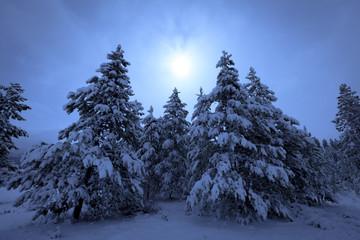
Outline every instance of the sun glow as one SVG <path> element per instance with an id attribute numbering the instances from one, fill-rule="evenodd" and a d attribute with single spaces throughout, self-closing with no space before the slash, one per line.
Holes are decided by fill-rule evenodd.
<path id="1" fill-rule="evenodd" d="M 179 55 L 174 57 L 171 63 L 171 70 L 175 77 L 180 78 L 184 78 L 188 76 L 190 72 L 191 68 L 191 65 L 188 57 L 184 55 Z"/>

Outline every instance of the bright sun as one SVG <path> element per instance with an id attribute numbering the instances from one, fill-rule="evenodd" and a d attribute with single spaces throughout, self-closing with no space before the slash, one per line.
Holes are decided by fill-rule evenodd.
<path id="1" fill-rule="evenodd" d="M 182 55 L 178 55 L 180 56 L 175 56 L 173 60 L 172 59 L 171 67 L 173 74 L 178 78 L 183 78 L 187 76 L 190 72 L 190 68 L 191 68 L 189 59 L 186 56 Z"/>

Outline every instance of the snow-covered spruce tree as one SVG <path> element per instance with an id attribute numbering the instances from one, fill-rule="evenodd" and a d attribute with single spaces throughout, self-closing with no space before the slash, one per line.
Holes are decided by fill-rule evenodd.
<path id="1" fill-rule="evenodd" d="M 272 152 L 271 149 L 276 150 L 272 157 L 273 164 L 285 165 L 287 169 L 290 169 L 292 173 L 290 179 L 292 191 L 287 190 L 282 196 L 291 200 L 313 205 L 314 204 L 321 204 L 326 200 L 334 200 L 327 181 L 324 170 L 326 166 L 326 162 L 323 153 L 323 149 L 318 140 L 305 131 L 297 131 L 295 123 L 299 123 L 295 119 L 291 119 L 284 115 L 281 110 L 274 107 L 272 103 L 277 100 L 273 91 L 269 90 L 267 86 L 261 83 L 260 78 L 256 76 L 255 68 L 251 68 L 247 78 L 249 82 L 246 86 L 249 92 L 251 106 L 250 110 L 254 118 L 252 121 L 253 131 L 250 137 L 251 141 L 258 147 L 265 143 L 262 147 L 268 148 L 267 154 Z M 286 141 L 290 134 L 294 134 L 293 137 L 297 137 L 296 144 L 300 146 L 296 161 L 291 156 L 295 153 L 287 148 Z M 281 131 L 284 124 L 292 131 L 285 130 L 286 134 Z M 281 123 L 278 121 L 286 121 Z M 288 157 L 293 160 L 287 159 Z"/>
<path id="2" fill-rule="evenodd" d="M 325 159 L 324 150 L 317 138 L 311 136 L 311 134 L 305 131 L 304 141 L 306 145 L 302 152 L 302 157 L 305 161 L 306 165 L 303 165 L 303 170 L 301 174 L 305 177 L 306 187 L 299 197 L 298 196 L 299 201 L 311 206 L 322 205 L 327 201 L 335 201 L 330 182 L 329 176 L 326 175 L 329 160 Z M 297 188 L 296 184 L 293 185 Z"/>
<path id="3" fill-rule="evenodd" d="M 335 149 L 332 149 L 332 148 L 326 139 L 323 139 L 320 144 L 320 142 L 315 138 L 317 140 L 316 143 L 318 147 L 319 145 L 322 153 L 321 169 L 320 170 L 324 178 L 329 189 L 333 194 L 337 192 L 338 192 L 340 183 L 339 175 L 338 158 L 338 154 Z"/>
<path id="4" fill-rule="evenodd" d="M 340 191 L 346 189 L 356 189 L 357 177 L 356 179 L 357 174 L 354 174 L 354 169 L 356 172 L 356 168 L 351 164 L 349 162 L 342 150 L 343 149 L 341 141 L 337 139 L 330 139 L 329 142 L 323 139 L 323 144 L 325 159 L 327 159 L 328 165 L 327 171 L 327 175 L 329 179 L 330 186 L 333 188 L 333 192 Z"/>
<path id="5" fill-rule="evenodd" d="M 282 137 L 276 126 L 277 121 L 282 115 L 282 111 L 274 106 L 273 104 L 277 99 L 274 92 L 261 82 L 260 78 L 257 76 L 254 68 L 250 67 L 250 71 L 246 78 L 249 82 L 244 86 L 248 89 L 249 95 L 249 102 L 248 106 L 251 118 L 250 119 L 251 125 L 247 133 L 247 139 L 251 141 L 256 147 L 257 151 L 251 156 L 256 160 L 252 163 L 251 170 L 256 172 L 251 176 L 257 178 L 258 176 L 265 177 L 262 184 L 256 186 L 258 192 L 267 192 L 267 188 L 271 188 L 271 193 L 268 193 L 265 199 L 271 202 L 272 205 L 269 212 L 270 215 L 278 215 L 291 218 L 288 211 L 289 199 L 289 193 L 293 188 L 290 180 L 294 175 L 290 168 L 284 164 L 286 153 L 284 149 Z"/>
<path id="6" fill-rule="evenodd" d="M 159 192 L 159 197 L 166 199 L 181 199 L 184 195 L 184 186 L 186 170 L 186 157 L 188 149 L 188 129 L 190 124 L 186 119 L 188 112 L 185 108 L 186 104 L 181 102 L 177 89 L 175 88 L 166 105 L 164 105 L 165 110 L 161 126 L 162 128 L 162 149 L 160 153 L 161 162 L 156 169 L 157 174 L 162 176 L 160 189 Z"/>
<path id="7" fill-rule="evenodd" d="M 339 163 L 338 158 L 339 160 L 338 155 L 335 149 L 330 145 L 326 139 L 323 139 L 322 142 L 323 156 L 325 160 L 325 164 L 324 175 L 326 176 L 329 186 L 333 193 L 337 192 L 339 188 L 341 180 L 340 181 L 339 168 L 340 166 L 337 164 Z"/>
<path id="8" fill-rule="evenodd" d="M 347 172 L 349 172 L 344 169 L 345 165 L 342 162 L 341 152 L 339 146 L 339 141 L 337 140 L 330 139 L 329 143 L 327 140 L 323 139 L 322 144 L 324 153 L 324 157 L 326 160 L 327 165 L 326 166 L 325 170 L 325 174 L 327 177 L 329 185 L 332 190 L 333 194 L 337 192 L 341 189 L 343 189 L 344 177 L 346 175 L 341 173 Z"/>
<path id="9" fill-rule="evenodd" d="M 336 128 L 341 134 L 340 138 L 341 148 L 345 160 L 342 164 L 349 165 L 349 169 L 353 169 L 353 173 L 346 173 L 352 175 L 352 181 L 356 182 L 355 186 L 360 184 L 360 179 L 360 114 L 360 99 L 356 92 L 351 89 L 350 87 L 345 84 L 340 84 L 340 94 L 338 97 L 338 112 L 334 121 Z M 357 186 L 354 190 L 359 191 L 360 188 Z"/>
<path id="10" fill-rule="evenodd" d="M 64 143 L 58 145 L 60 150 L 39 150 L 42 154 L 46 152 L 44 157 L 39 157 L 40 167 L 31 176 L 41 176 L 43 162 L 52 161 L 51 165 L 52 169 L 43 172 L 44 178 L 54 179 L 54 192 L 47 192 L 49 201 L 46 194 L 37 199 L 38 194 L 33 194 L 29 200 L 34 204 L 44 204 L 37 213 L 44 215 L 50 214 L 60 219 L 64 217 L 68 211 L 72 209 L 74 218 L 78 220 L 83 208 L 86 216 L 91 219 L 113 216 L 119 214 L 130 214 L 141 209 L 143 205 L 143 194 L 141 186 L 142 165 L 136 154 L 139 147 L 140 117 L 142 108 L 140 104 L 129 99 L 133 95 L 129 78 L 126 74 L 129 63 L 123 57 L 124 52 L 119 44 L 116 50 L 107 56 L 110 61 L 101 65 L 100 69 L 101 77 L 96 76 L 87 81 L 88 86 L 79 89 L 75 92 L 70 92 L 68 96 L 70 101 L 63 107 L 69 114 L 77 110 L 79 114 L 79 120 L 60 132 L 59 137 Z M 30 189 L 23 195 L 34 192 L 38 193 L 46 192 L 47 185 L 43 185 L 43 181 L 34 181 Z M 32 167 L 26 168 L 28 162 L 32 162 L 32 153 L 24 159 L 25 165 L 24 176 L 31 172 Z M 52 208 L 52 202 L 56 202 L 56 207 Z M 28 163 L 32 165 L 37 163 Z"/>
<path id="11" fill-rule="evenodd" d="M 213 145 L 211 150 L 208 165 L 200 180 L 196 182 L 187 199 L 187 212 L 198 212 L 204 215 L 215 215 L 219 218 L 226 218 L 235 219 L 239 222 L 249 222 L 260 219 L 265 219 L 270 215 L 274 215 L 291 218 L 288 208 L 288 204 L 284 195 L 291 186 L 289 178 L 292 174 L 281 161 L 284 157 L 284 151 L 281 146 L 281 142 L 275 132 L 271 116 L 275 114 L 271 105 L 262 105 L 260 101 L 251 96 L 245 86 L 239 83 L 238 72 L 234 67 L 234 63 L 228 53 L 224 52 L 217 65 L 220 69 L 216 86 L 207 97 L 215 111 L 203 113 L 208 115 L 203 119 L 209 119 L 207 132 L 210 138 L 209 142 Z M 255 114 L 262 114 L 261 118 L 257 119 Z M 257 132 L 264 131 L 264 133 Z"/>
<path id="12" fill-rule="evenodd" d="M 289 167 L 294 175 L 290 180 L 293 186 L 293 191 L 289 192 L 290 201 L 310 205 L 321 205 L 327 200 L 333 201 L 334 199 L 323 172 L 322 166 L 326 163 L 320 146 L 317 146 L 314 140 L 307 131 L 297 128 L 300 124 L 297 120 L 284 114 L 276 121 L 276 126 L 281 136 L 283 142 L 283 146 L 286 152 L 286 158 L 284 161 L 285 165 Z"/>
<path id="13" fill-rule="evenodd" d="M 17 149 L 14 143 L 12 138 L 27 137 L 28 135 L 26 131 L 14 125 L 9 121 L 13 120 L 24 121 L 25 119 L 19 114 L 23 111 L 31 109 L 29 106 L 23 103 L 28 100 L 21 96 L 24 91 L 19 84 L 15 83 L 11 83 L 10 87 L 6 87 L 0 84 L 0 186 L 3 185 L 4 181 L 9 177 L 10 173 L 14 171 L 17 168 L 9 161 L 8 157 L 9 151 L 13 149 Z"/>
<path id="14" fill-rule="evenodd" d="M 208 124 L 210 120 L 210 111 L 211 103 L 208 98 L 203 92 L 203 88 L 200 88 L 200 92 L 198 95 L 197 102 L 194 107 L 194 111 L 192 117 L 192 122 L 189 131 L 189 151 L 187 157 L 187 162 L 188 164 L 186 176 L 186 186 L 185 190 L 187 195 L 193 187 L 196 182 L 200 180 L 202 176 L 208 168 L 209 160 L 211 156 L 211 152 L 214 146 L 209 136 L 209 128 Z"/>
<path id="15" fill-rule="evenodd" d="M 143 128 L 143 133 L 140 139 L 141 145 L 142 147 L 138 150 L 138 155 L 144 164 L 144 181 L 143 185 L 144 193 L 144 201 L 150 201 L 154 200 L 160 188 L 161 176 L 157 174 L 156 170 L 161 160 L 159 155 L 161 148 L 161 128 L 159 120 L 153 116 L 153 108 L 151 105 L 148 115 L 142 120 Z"/>
<path id="16" fill-rule="evenodd" d="M 27 202 L 29 207 L 37 210 L 33 218 L 33 221 L 40 216 L 46 216 L 56 221 L 60 220 L 66 216 L 67 212 L 73 205 L 72 201 L 79 196 L 87 196 L 85 189 L 78 185 L 79 172 L 77 172 L 81 161 L 75 148 L 67 142 L 59 142 L 55 144 L 50 144 L 42 143 L 34 146 L 24 154 L 21 160 L 21 166 L 20 173 L 12 178 L 8 185 L 8 189 L 20 187 L 20 191 L 24 192 L 16 201 L 14 205 L 17 207 Z"/>
<path id="17" fill-rule="evenodd" d="M 60 132 L 60 138 L 75 144 L 79 147 L 83 165 L 81 169 L 82 175 L 80 180 L 89 195 L 88 198 L 79 197 L 75 202 L 74 217 L 78 219 L 84 202 L 88 207 L 88 212 L 94 217 L 111 216 L 115 214 L 130 214 L 142 208 L 142 189 L 140 185 L 140 180 L 142 168 L 141 161 L 136 157 L 136 152 L 139 148 L 140 118 L 142 107 L 138 102 L 131 101 L 130 97 L 134 95 L 130 85 L 130 78 L 126 75 L 128 63 L 123 56 L 124 52 L 119 44 L 116 50 L 107 56 L 110 62 L 102 64 L 98 71 L 102 74 L 100 78 L 96 76 L 87 81 L 89 86 L 70 93 L 68 97 L 71 101 L 63 107 L 69 114 L 77 110 L 80 116 L 79 120 L 64 130 Z"/>
<path id="18" fill-rule="evenodd" d="M 274 92 L 267 87 L 269 86 L 264 85 L 256 74 L 255 68 L 251 67 L 250 66 L 250 70 L 246 78 L 249 81 L 245 86 L 248 90 L 250 96 L 254 98 L 251 100 L 253 100 L 262 105 L 264 105 L 268 107 L 274 108 L 274 106 L 272 106 L 272 102 L 275 102 L 277 99 Z M 274 114 L 279 114 L 277 113 L 282 111 L 278 109 L 272 111 L 276 113 Z M 266 113 L 265 111 L 263 114 Z"/>

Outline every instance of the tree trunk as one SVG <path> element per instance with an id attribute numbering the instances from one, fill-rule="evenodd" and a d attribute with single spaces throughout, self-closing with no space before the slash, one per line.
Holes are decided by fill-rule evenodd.
<path id="1" fill-rule="evenodd" d="M 73 214 L 74 219 L 79 220 L 80 215 L 82 208 L 84 200 L 83 198 L 80 198 L 78 202 L 78 206 L 77 204 L 74 209 Z M 84 180 L 84 184 L 86 188 L 87 187 L 88 183 L 89 178 L 90 179 L 92 171 L 92 167 L 88 167 L 90 168 L 87 168 Z"/>
<path id="2" fill-rule="evenodd" d="M 83 203 L 84 200 L 81 198 L 80 197 L 78 205 L 75 206 L 73 214 L 74 219 L 79 220 L 80 214 L 82 209 Z"/>

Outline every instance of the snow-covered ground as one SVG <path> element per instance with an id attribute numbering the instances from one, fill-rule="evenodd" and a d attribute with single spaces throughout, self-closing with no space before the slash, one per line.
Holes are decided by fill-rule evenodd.
<path id="1" fill-rule="evenodd" d="M 61 239 L 79 239 L 92 240 L 96 239 L 107 240 L 135 240 L 139 239 L 174 240 L 178 239 L 185 240 L 225 240 L 258 239 L 275 240 L 315 239 L 324 240 L 339 239 L 344 240 L 348 239 L 355 240 L 360 240 L 360 198 L 354 194 L 343 194 L 339 199 L 339 204 L 335 204 L 322 208 L 305 208 L 294 222 L 290 222 L 278 220 L 270 220 L 245 226 L 234 223 L 222 222 L 210 217 L 186 216 L 183 212 L 185 201 L 160 202 L 161 210 L 156 214 L 145 214 L 134 217 L 100 221 L 94 223 L 82 222 L 74 224 L 69 223 L 55 224 L 43 224 L 31 221 L 34 212 L 26 211 L 24 207 L 16 208 L 11 207 L 19 193 L 15 191 L 9 191 L 0 187 L 0 239 L 34 239 L 38 240 L 55 238 L 61 233 Z"/>

